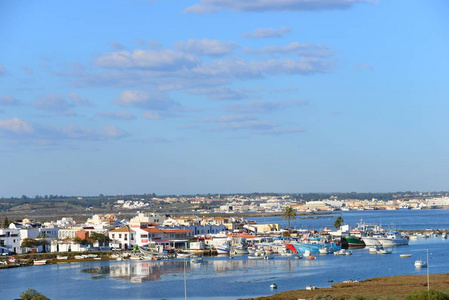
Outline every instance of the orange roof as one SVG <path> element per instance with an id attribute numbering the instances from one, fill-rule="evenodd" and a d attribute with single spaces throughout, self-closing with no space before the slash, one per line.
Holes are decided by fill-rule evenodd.
<path id="1" fill-rule="evenodd" d="M 150 233 L 162 232 L 162 231 L 156 228 L 140 228 L 143 230 Z"/>
<path id="2" fill-rule="evenodd" d="M 188 233 L 193 232 L 192 230 L 180 229 L 167 229 L 163 230 L 164 232 L 169 233 Z"/>

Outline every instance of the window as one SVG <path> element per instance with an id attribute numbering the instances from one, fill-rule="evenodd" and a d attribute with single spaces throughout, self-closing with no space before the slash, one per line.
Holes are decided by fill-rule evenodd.
<path id="1" fill-rule="evenodd" d="M 121 239 L 122 238 L 122 234 L 119 234 L 119 238 Z"/>
<path id="2" fill-rule="evenodd" d="M 128 239 L 128 235 L 126 234 L 124 234 L 124 240 L 126 241 Z"/>
<path id="3" fill-rule="evenodd" d="M 115 234 L 112 234 L 112 239 L 116 238 L 115 237 Z"/>
<path id="4" fill-rule="evenodd" d="M 134 240 L 134 237 L 132 233 L 130 236 L 130 240 Z"/>

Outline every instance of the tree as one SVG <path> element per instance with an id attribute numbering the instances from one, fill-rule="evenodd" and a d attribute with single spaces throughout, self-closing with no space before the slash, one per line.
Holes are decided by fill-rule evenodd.
<path id="1" fill-rule="evenodd" d="M 21 246 L 22 247 L 29 248 L 36 247 L 40 245 L 40 242 L 38 240 L 30 238 L 26 238 L 22 241 Z"/>
<path id="2" fill-rule="evenodd" d="M 22 300 L 50 300 L 50 299 L 33 289 L 28 289 L 24 292 L 22 292 L 21 296 L 20 296 Z"/>
<path id="3" fill-rule="evenodd" d="M 282 218 L 288 220 L 288 228 L 290 228 L 290 220 L 296 219 L 296 215 L 295 210 L 291 207 L 286 207 L 282 213 Z"/>
<path id="4" fill-rule="evenodd" d="M 343 223 L 344 221 L 342 217 L 340 215 L 339 218 L 338 216 L 334 222 L 334 226 L 336 229 L 340 228 L 340 227 Z"/>
<path id="5" fill-rule="evenodd" d="M 101 233 L 91 232 L 90 237 L 93 241 L 97 241 L 105 245 L 110 242 L 110 238 L 106 235 Z"/>
<path id="6" fill-rule="evenodd" d="M 3 228 L 8 228 L 10 224 L 11 223 L 7 217 L 6 216 L 3 222 Z"/>

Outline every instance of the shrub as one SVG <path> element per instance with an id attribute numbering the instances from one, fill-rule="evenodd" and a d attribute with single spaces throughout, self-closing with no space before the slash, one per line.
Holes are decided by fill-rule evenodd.
<path id="1" fill-rule="evenodd" d="M 430 299 L 435 300 L 449 300 L 449 295 L 439 291 L 430 289 L 432 290 L 426 290 L 416 291 L 412 293 L 405 296 L 405 300 L 426 300 Z"/>
<path id="2" fill-rule="evenodd" d="M 312 299 L 315 300 L 336 300 L 336 298 L 331 295 L 327 294 L 319 294 L 321 295 L 317 295 Z"/>
<path id="3" fill-rule="evenodd" d="M 21 299 L 24 300 L 50 300 L 50 299 L 33 289 L 29 289 L 21 294 Z"/>

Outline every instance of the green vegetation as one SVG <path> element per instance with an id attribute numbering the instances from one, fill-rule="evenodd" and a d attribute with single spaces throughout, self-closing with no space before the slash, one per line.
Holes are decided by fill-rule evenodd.
<path id="1" fill-rule="evenodd" d="M 407 300 L 426 300 L 430 299 L 435 300 L 449 300 L 449 295 L 441 291 L 430 289 L 431 290 L 426 290 L 416 291 L 410 294 L 406 295 L 404 299 Z"/>
<path id="2" fill-rule="evenodd" d="M 22 300 L 50 300 L 50 299 L 33 289 L 27 289 L 26 291 L 22 293 L 20 297 L 21 297 Z"/>
<path id="3" fill-rule="evenodd" d="M 336 229 L 340 228 L 340 227 L 343 223 L 344 221 L 342 217 L 340 215 L 339 218 L 338 216 L 334 222 L 334 226 Z"/>
<path id="4" fill-rule="evenodd" d="M 296 215 L 295 210 L 291 207 L 287 207 L 282 213 L 282 218 L 288 220 L 288 228 L 290 228 L 290 220 L 295 219 L 296 219 Z"/>

